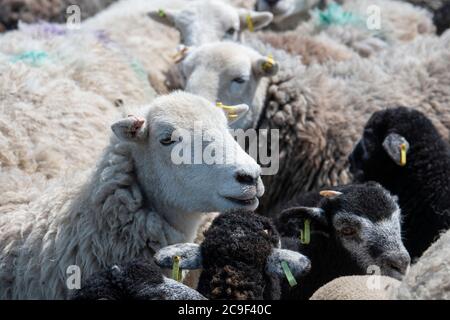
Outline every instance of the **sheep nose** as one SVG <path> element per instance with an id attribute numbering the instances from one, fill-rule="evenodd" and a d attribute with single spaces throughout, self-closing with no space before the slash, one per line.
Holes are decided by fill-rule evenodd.
<path id="1" fill-rule="evenodd" d="M 396 254 L 387 256 L 383 259 L 383 263 L 385 267 L 389 269 L 397 272 L 401 274 L 405 274 L 410 263 L 410 258 L 409 254 L 405 253 L 404 253 L 400 255 Z"/>
<path id="2" fill-rule="evenodd" d="M 253 175 L 247 172 L 239 171 L 237 173 L 236 171 L 235 177 L 236 181 L 242 184 L 251 185 L 255 185 L 257 184 L 257 180 L 259 176 L 260 175 Z"/>
<path id="3" fill-rule="evenodd" d="M 269 6 L 273 6 L 277 4 L 279 1 L 280 0 L 266 0 L 266 2 Z"/>

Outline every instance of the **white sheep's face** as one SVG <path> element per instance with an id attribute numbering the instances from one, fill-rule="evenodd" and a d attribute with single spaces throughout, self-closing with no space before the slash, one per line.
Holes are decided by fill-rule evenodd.
<path id="1" fill-rule="evenodd" d="M 214 102 L 221 102 L 227 105 L 231 105 L 244 103 L 250 106 L 250 111 L 240 120 L 235 123 L 234 127 L 246 129 L 254 126 L 255 121 L 258 117 L 262 103 L 256 101 L 258 97 L 257 91 L 264 85 L 260 82 L 265 78 L 275 75 L 278 71 L 278 64 L 274 61 L 270 62 L 268 58 L 245 46 L 230 42 L 220 42 L 207 44 L 191 50 L 181 64 L 181 71 L 186 80 L 185 90 L 202 96 Z"/>
<path id="2" fill-rule="evenodd" d="M 260 175 L 260 168 L 253 158 L 244 152 L 230 134 L 226 116 L 222 110 L 203 98 L 183 92 L 177 92 L 157 98 L 148 109 L 144 118 L 130 117 L 122 120 L 113 125 L 113 130 L 120 139 L 132 143 L 132 151 L 139 182 L 146 192 L 146 196 L 163 207 L 154 209 L 163 210 L 168 207 L 184 212 L 204 212 L 225 211 L 239 209 L 254 210 L 258 205 L 258 198 L 262 196 L 264 189 Z M 236 110 L 238 115 L 246 111 L 247 107 Z"/>
<path id="3" fill-rule="evenodd" d="M 248 10 L 235 8 L 225 2 L 213 0 L 199 0 L 192 1 L 184 8 L 176 10 L 172 9 L 162 9 L 162 11 L 156 10 L 149 13 L 150 17 L 160 22 L 174 27 L 180 31 L 182 43 L 187 46 L 198 45 L 210 42 L 225 40 L 237 41 L 239 39 L 241 32 L 249 27 L 247 21 L 250 17 L 254 29 L 257 30 L 267 25 L 272 21 L 273 15 L 268 12 L 259 12 Z"/>

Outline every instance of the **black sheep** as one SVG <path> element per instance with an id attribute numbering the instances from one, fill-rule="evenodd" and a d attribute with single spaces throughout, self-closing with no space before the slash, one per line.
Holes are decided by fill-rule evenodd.
<path id="1" fill-rule="evenodd" d="M 404 222 L 402 227 L 404 231 L 405 245 L 412 258 L 417 258 L 436 240 L 441 232 L 448 229 L 450 225 L 450 150 L 448 144 L 444 141 L 429 119 L 423 114 L 415 110 L 402 107 L 374 113 L 365 126 L 363 136 L 355 148 L 349 159 L 351 164 L 351 171 L 357 181 L 376 180 L 392 193 L 398 196 Z M 404 163 L 401 163 L 401 153 L 402 144 L 404 149 Z"/>
<path id="2" fill-rule="evenodd" d="M 336 188 L 332 190 L 302 194 L 286 205 L 287 209 L 283 210 L 276 220 L 276 225 L 283 240 L 283 248 L 297 251 L 311 259 L 311 271 L 299 281 L 301 285 L 291 288 L 283 286 L 283 299 L 307 299 L 321 286 L 338 277 L 349 275 L 363 275 L 376 272 L 400 279 L 406 271 L 410 261 L 409 256 L 401 240 L 400 219 L 400 210 L 394 197 L 377 183 L 372 182 L 361 185 L 350 185 Z M 310 239 L 308 244 L 305 237 L 301 242 L 299 236 L 308 219 L 310 226 Z"/>
<path id="3" fill-rule="evenodd" d="M 155 261 L 162 267 L 171 267 L 173 256 L 181 256 L 180 266 L 185 269 L 203 268 L 197 290 L 209 299 L 258 300 L 264 299 L 271 300 L 280 298 L 280 281 L 287 283 L 281 262 L 286 261 L 294 277 L 298 278 L 309 270 L 310 264 L 309 260 L 301 254 L 287 250 L 278 249 L 280 240 L 277 232 L 269 219 L 249 212 L 235 212 L 221 215 L 214 220 L 211 226 L 205 233 L 205 238 L 200 246 L 192 244 L 178 244 L 164 248 L 155 255 Z"/>
<path id="4" fill-rule="evenodd" d="M 163 276 L 159 267 L 155 265 L 153 261 L 136 260 L 121 266 L 114 266 L 111 268 L 93 275 L 87 279 L 80 290 L 75 291 L 72 297 L 73 300 L 97 300 L 101 299 L 106 300 L 201 300 L 206 299 L 194 290 L 178 282 Z"/>

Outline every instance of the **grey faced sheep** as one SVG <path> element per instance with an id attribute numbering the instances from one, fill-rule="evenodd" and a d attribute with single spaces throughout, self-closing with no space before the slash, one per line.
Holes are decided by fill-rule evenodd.
<path id="1" fill-rule="evenodd" d="M 280 282 L 287 282 L 281 262 L 286 262 L 294 278 L 298 278 L 308 271 L 310 266 L 309 260 L 301 254 L 288 250 L 279 249 L 279 238 L 278 233 L 269 219 L 249 212 L 234 212 L 220 215 L 213 222 L 211 226 L 205 233 L 205 238 L 201 245 L 189 244 L 178 244 L 161 249 L 155 256 L 156 263 L 165 268 L 171 267 L 173 256 L 180 256 L 180 267 L 184 269 L 194 269 L 203 268 L 197 289 L 202 294 L 210 299 L 255 300 L 280 298 Z"/>
<path id="2" fill-rule="evenodd" d="M 449 278 L 450 270 L 450 231 L 447 231 L 429 248 L 425 252 L 414 265 L 413 264 L 401 282 L 389 277 L 372 275 L 370 276 L 351 276 L 341 277 L 334 280 L 318 289 L 311 298 L 313 300 L 354 300 L 358 299 L 371 300 L 450 300 Z"/>
<path id="3" fill-rule="evenodd" d="M 193 240 L 204 212 L 226 211 L 239 209 L 254 210 L 258 205 L 258 198 L 265 192 L 260 176 L 260 168 L 252 158 L 241 149 L 228 130 L 227 120 L 223 111 L 204 99 L 187 93 L 175 92 L 170 95 L 157 98 L 152 104 L 140 109 L 136 115 L 119 120 L 112 125 L 113 135 L 110 142 L 93 173 L 88 178 L 75 176 L 54 183 L 36 200 L 25 206 L 19 206 L 11 212 L 0 215 L 0 299 L 61 299 L 67 297 L 66 274 L 68 266 L 77 265 L 85 277 L 114 264 L 121 264 L 137 257 L 148 258 L 157 250 L 167 245 Z M 194 160 L 197 154 L 208 155 L 208 151 L 223 149 L 228 159 L 218 158 L 212 163 Z M 189 157 L 180 159 L 177 155 L 191 149 L 193 140 L 197 146 Z M 240 115 L 249 107 L 241 106 L 235 109 L 236 115 Z M 205 144 L 203 133 L 213 140 Z"/>
<path id="4" fill-rule="evenodd" d="M 400 279 L 404 274 L 409 266 L 410 258 L 402 242 L 400 220 L 400 209 L 397 204 L 396 199 L 378 184 L 374 183 L 369 183 L 361 185 L 349 185 L 330 190 L 322 191 L 323 198 L 318 193 L 304 194 L 286 204 L 287 209 L 281 212 L 276 221 L 276 226 L 283 239 L 282 247 L 296 251 L 310 258 L 312 266 L 311 271 L 300 281 L 302 285 L 291 288 L 284 286 L 283 291 L 283 298 L 292 299 L 307 299 L 321 286 L 336 278 L 348 275 L 364 275 L 374 272 Z M 305 229 L 308 222 L 310 239 L 305 235 L 300 239 L 301 232 L 308 233 Z"/>
<path id="5" fill-rule="evenodd" d="M 86 280 L 81 289 L 75 291 L 71 298 L 74 300 L 172 300 L 204 300 L 205 298 L 196 291 L 172 279 L 165 277 L 158 266 L 151 260 L 135 260 L 121 266 L 115 265 L 104 271 L 99 272 L 92 275 Z"/>
<path id="6" fill-rule="evenodd" d="M 351 170 L 356 180 L 361 181 L 373 180 L 378 182 L 391 192 L 399 197 L 399 204 L 402 209 L 404 237 L 406 247 L 413 258 L 419 257 L 431 244 L 442 231 L 450 228 L 450 151 L 449 147 L 432 123 L 423 113 L 409 108 L 400 107 L 374 113 L 365 126 L 363 136 L 350 156 Z"/>

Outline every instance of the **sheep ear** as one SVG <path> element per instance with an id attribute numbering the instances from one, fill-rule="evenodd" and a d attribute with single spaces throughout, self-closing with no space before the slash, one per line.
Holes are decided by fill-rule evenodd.
<path id="1" fill-rule="evenodd" d="M 165 298 L 167 300 L 206 300 L 205 297 L 195 290 L 181 283 L 169 278 L 165 277 L 164 278 L 162 283 L 159 287 L 161 292 L 164 292 Z"/>
<path id="2" fill-rule="evenodd" d="M 284 219 L 289 217 L 286 215 L 293 216 L 298 216 L 305 219 L 309 219 L 323 226 L 329 225 L 328 224 L 324 210 L 320 208 L 312 207 L 303 207 L 299 206 L 297 207 L 293 207 L 283 210 L 280 214 L 280 219 L 282 219 L 285 215 Z"/>
<path id="3" fill-rule="evenodd" d="M 251 10 L 239 9 L 240 25 L 241 30 L 247 29 L 251 31 L 262 29 L 271 23 L 273 19 L 273 14 L 269 12 L 259 12 Z"/>
<path id="4" fill-rule="evenodd" d="M 191 269 L 202 269 L 202 257 L 200 247 L 198 244 L 190 243 L 182 243 L 165 247 L 159 250 L 154 256 L 156 264 L 163 268 L 172 268 L 173 264 L 173 258 L 177 255 L 180 259 L 179 267 L 182 269 L 192 270 Z"/>
<path id="5" fill-rule="evenodd" d="M 148 11 L 148 16 L 152 19 L 158 22 L 166 25 L 170 27 L 175 27 L 176 23 L 177 15 L 178 17 L 179 11 L 177 10 L 173 10 L 160 9 L 156 10 L 153 10 L 149 12 Z"/>
<path id="6" fill-rule="evenodd" d="M 334 199 L 342 195 L 342 192 L 337 191 L 333 190 L 323 190 L 318 193 L 323 197 L 330 199 Z"/>
<path id="7" fill-rule="evenodd" d="M 245 104 L 230 106 L 225 105 L 217 101 L 216 106 L 222 109 L 225 113 L 227 117 L 229 125 L 233 124 L 234 123 L 238 120 L 242 118 L 248 111 L 249 110 L 249 106 Z"/>
<path id="8" fill-rule="evenodd" d="M 402 136 L 398 134 L 394 133 L 390 133 L 390 134 L 386 136 L 382 144 L 384 149 L 392 160 L 398 165 L 402 166 L 406 165 L 406 159 L 407 153 L 410 147 L 409 142 Z"/>
<path id="9" fill-rule="evenodd" d="M 279 64 L 275 61 L 271 55 L 268 56 L 264 58 L 261 58 L 257 59 L 256 64 L 255 62 L 254 69 L 256 74 L 264 77 L 268 77 L 275 76 L 278 72 L 279 68 Z"/>
<path id="10" fill-rule="evenodd" d="M 146 137 L 148 132 L 145 119 L 143 118 L 130 115 L 127 118 L 119 120 L 112 125 L 111 128 L 115 135 L 120 139 L 124 141 L 129 141 L 136 142 L 144 140 Z"/>
<path id="11" fill-rule="evenodd" d="M 267 258 L 265 271 L 269 275 L 273 276 L 277 276 L 281 278 L 286 277 L 286 273 L 282 265 L 283 262 L 286 262 L 289 269 L 293 276 L 297 279 L 305 274 L 309 271 L 311 267 L 311 263 L 309 259 L 305 256 L 297 252 L 289 250 L 283 249 L 273 249 L 271 255 Z"/>

